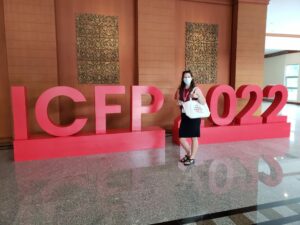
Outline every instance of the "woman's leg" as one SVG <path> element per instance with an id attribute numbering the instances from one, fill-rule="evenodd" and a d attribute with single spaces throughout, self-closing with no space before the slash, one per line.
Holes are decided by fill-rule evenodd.
<path id="1" fill-rule="evenodd" d="M 191 159 L 195 159 L 198 149 L 198 139 L 197 137 L 193 137 L 192 140 L 191 155 L 190 159 L 191 157 Z"/>
<path id="2" fill-rule="evenodd" d="M 186 153 L 186 155 L 190 156 L 191 154 L 191 148 L 186 139 L 187 138 L 180 138 L 180 142 L 182 146 Z"/>

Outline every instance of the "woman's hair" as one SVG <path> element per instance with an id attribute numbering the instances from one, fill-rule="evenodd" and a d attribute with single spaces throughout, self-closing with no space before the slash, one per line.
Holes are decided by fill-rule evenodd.
<path id="1" fill-rule="evenodd" d="M 179 95 L 182 96 L 183 96 L 183 92 L 185 88 L 185 84 L 183 80 L 184 79 L 184 75 L 187 73 L 191 73 L 190 74 L 192 78 L 192 79 L 189 89 L 190 92 L 194 89 L 195 85 L 194 78 L 192 72 L 190 70 L 186 70 L 182 72 L 181 81 L 181 83 L 179 87 Z"/>

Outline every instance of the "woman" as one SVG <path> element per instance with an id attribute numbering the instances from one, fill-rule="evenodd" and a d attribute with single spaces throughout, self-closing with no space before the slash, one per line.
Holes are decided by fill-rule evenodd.
<path id="1" fill-rule="evenodd" d="M 200 122 L 201 122 L 200 118 L 192 119 L 187 117 L 182 106 L 182 102 L 188 101 L 192 97 L 192 100 L 199 101 L 200 104 L 206 104 L 206 100 L 201 91 L 195 84 L 191 70 L 187 70 L 182 72 L 181 83 L 176 93 L 176 98 L 180 106 L 181 112 L 181 122 L 179 130 L 179 134 L 180 142 L 186 153 L 186 155 L 179 161 L 187 165 L 191 165 L 195 163 L 195 158 L 197 153 L 198 147 L 198 137 L 200 137 Z M 191 138 L 192 142 L 191 147 L 187 142 L 186 138 Z"/>

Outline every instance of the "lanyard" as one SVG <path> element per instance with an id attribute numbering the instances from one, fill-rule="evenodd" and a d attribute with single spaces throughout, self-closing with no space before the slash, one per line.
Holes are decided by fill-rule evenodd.
<path id="1" fill-rule="evenodd" d="M 188 100 L 189 93 L 189 89 L 184 89 L 183 94 L 183 100 L 186 101 Z"/>

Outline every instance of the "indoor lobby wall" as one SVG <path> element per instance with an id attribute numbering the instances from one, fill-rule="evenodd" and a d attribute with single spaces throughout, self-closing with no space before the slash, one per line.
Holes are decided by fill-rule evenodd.
<path id="1" fill-rule="evenodd" d="M 263 87 L 264 59 L 265 38 L 266 30 L 266 23 L 267 7 L 269 0 L 237 0 L 234 6 L 234 16 L 236 19 L 233 29 L 235 33 L 233 40 L 232 62 L 231 75 L 232 75 L 231 84 L 236 88 L 244 84 L 255 84 Z"/>
<path id="2" fill-rule="evenodd" d="M 205 94 L 210 87 L 217 84 L 229 84 L 230 72 L 231 37 L 232 15 L 232 8 L 231 1 L 222 1 L 222 4 L 218 3 L 206 3 L 210 1 L 184 1 L 180 0 L 182 1 L 178 1 L 177 34 L 177 62 L 176 75 L 177 80 L 180 80 L 181 76 L 181 72 L 185 67 L 185 22 L 201 23 L 210 24 L 216 24 L 218 27 L 218 35 L 217 58 L 217 82 L 210 84 L 200 84 L 201 88 Z"/>
<path id="3" fill-rule="evenodd" d="M 107 97 L 107 103 L 121 105 L 122 113 L 118 114 L 112 114 L 107 116 L 107 129 L 118 128 L 129 128 L 130 116 L 130 86 L 136 84 L 136 75 L 135 32 L 135 0 L 88 0 L 90 1 L 82 0 L 75 1 L 73 0 L 55 0 L 56 15 L 58 56 L 58 63 L 59 85 L 65 85 L 73 87 L 81 91 L 86 98 L 87 102 L 79 104 L 75 107 L 71 102 L 66 99 L 61 99 L 60 110 L 62 123 L 68 123 L 72 121 L 74 117 L 83 116 L 88 118 L 88 122 L 82 131 L 86 132 L 89 131 L 93 132 L 95 129 L 94 94 L 94 87 L 98 84 L 80 84 L 78 80 L 77 71 L 76 32 L 76 15 L 82 13 L 87 13 L 108 16 L 117 16 L 119 25 L 119 55 L 120 77 L 120 85 L 126 86 L 126 95 L 111 95 Z"/>
<path id="4" fill-rule="evenodd" d="M 208 90 L 213 86 L 220 84 L 229 84 L 230 78 L 231 43 L 232 15 L 232 4 L 230 0 L 208 1 L 200 1 L 202 0 L 194 1 L 182 0 L 178 2 L 178 13 L 177 22 L 178 26 L 177 37 L 178 42 L 177 49 L 177 66 L 176 70 L 177 80 L 180 80 L 181 72 L 185 67 L 185 22 L 201 23 L 210 24 L 216 24 L 218 27 L 217 64 L 217 79 L 216 83 L 206 84 L 200 84 L 200 87 L 206 97 L 206 95 Z M 224 99 L 220 98 L 219 105 L 219 112 L 222 113 L 223 104 L 223 100 Z"/>
<path id="5" fill-rule="evenodd" d="M 9 82 L 7 66 L 6 44 L 5 37 L 4 15 L 3 2 L 3 0 L 0 0 L 0 99 L 1 105 L 0 110 L 0 142 L 2 141 L 1 140 L 11 138 L 12 134 L 12 128 L 11 130 L 12 125 L 10 97 L 9 92 Z"/>
<path id="6" fill-rule="evenodd" d="M 54 4 L 53 0 L 45 0 L 41 1 L 35 0 L 4 0 L 4 7 L 5 29 L 7 53 L 8 74 L 10 83 L 9 87 L 16 85 L 26 86 L 27 90 L 27 96 L 29 123 L 29 130 L 33 133 L 37 133 L 41 131 L 34 118 L 34 107 L 38 96 L 46 89 L 57 85 L 57 69 L 55 19 Z M 55 122 L 59 122 L 58 101 L 53 101 L 48 111 L 50 116 Z"/>
<path id="7" fill-rule="evenodd" d="M 292 64 L 300 65 L 300 53 L 288 53 L 290 54 L 285 54 L 271 57 L 265 58 L 264 69 L 264 86 L 274 84 L 279 84 L 286 85 L 285 82 L 285 70 L 287 65 L 294 65 Z M 300 79 L 298 79 L 298 92 L 297 99 L 295 99 L 295 101 L 300 102 L 300 93 L 299 89 L 300 85 Z M 300 74 L 297 75 L 300 76 Z"/>
<path id="8" fill-rule="evenodd" d="M 234 20 L 233 24 L 231 66 L 231 75 L 230 82 L 231 86 L 237 89 L 242 85 L 249 84 L 257 85 L 263 88 L 264 64 L 264 52 L 265 46 L 266 24 L 267 6 L 270 0 L 234 0 L 233 15 Z M 248 100 L 238 99 L 237 111 L 243 108 Z M 261 108 L 259 107 L 255 114 L 261 114 Z"/>
<path id="9" fill-rule="evenodd" d="M 286 55 L 281 55 L 279 56 L 265 58 L 264 69 L 264 86 L 272 84 L 280 84 L 284 85 L 284 77 L 285 63 L 285 59 Z"/>
<path id="10" fill-rule="evenodd" d="M 81 116 L 88 117 L 88 122 L 83 131 L 94 131 L 94 84 L 79 84 L 77 72 L 76 37 L 76 15 L 80 13 L 90 13 L 100 15 L 118 16 L 119 26 L 119 45 L 120 85 L 126 86 L 126 95 L 112 95 L 108 97 L 108 104 L 120 104 L 123 113 L 108 115 L 107 128 L 128 128 L 130 119 L 130 85 L 152 85 L 157 87 L 163 92 L 165 99 L 165 104 L 157 114 L 143 115 L 143 126 L 158 125 L 168 130 L 172 127 L 174 118 L 180 114 L 174 98 L 174 94 L 179 84 L 182 70 L 185 69 L 185 22 L 218 24 L 218 33 L 217 84 L 230 84 L 237 87 L 243 84 L 250 83 L 261 84 L 263 77 L 263 49 L 265 30 L 266 0 L 163 0 L 88 0 L 62 0 L 3 0 L 4 4 L 5 34 L 7 51 L 8 77 L 2 76 L 1 79 L 5 79 L 6 87 L 4 105 L 10 105 L 8 100 L 9 95 L 8 86 L 15 85 L 24 85 L 28 89 L 30 133 L 38 133 L 40 129 L 34 118 L 34 105 L 37 98 L 47 88 L 59 85 L 65 85 L 73 87 L 81 91 L 87 99 L 87 102 L 74 105 L 68 98 L 60 98 L 60 105 L 57 100 L 52 103 L 49 110 L 51 118 L 58 122 L 65 124 L 72 122 L 75 117 Z M 200 84 L 205 95 L 210 87 L 216 84 Z M 9 118 L 5 124 L 5 132 L 9 133 L 12 122 Z M 149 103 L 149 98 L 144 98 L 145 103 Z"/>
<path id="11" fill-rule="evenodd" d="M 182 72 L 185 68 L 185 22 L 189 22 L 213 24 L 217 24 L 219 31 L 218 35 L 217 60 L 217 83 L 213 84 L 201 84 L 200 86 L 205 95 L 210 87 L 216 84 L 229 84 L 230 72 L 231 37 L 232 15 L 232 5 L 230 0 L 209 1 L 169 0 L 162 1 L 158 0 L 146 1 L 148 0 L 138 0 L 138 54 L 139 84 L 144 85 L 154 85 L 158 87 L 163 91 L 165 98 L 165 103 L 161 111 L 154 115 L 145 115 L 143 119 L 143 124 L 153 124 L 162 126 L 167 129 L 171 129 L 174 120 L 180 113 L 179 109 L 174 100 L 174 95 L 180 82 Z"/>
<path id="12" fill-rule="evenodd" d="M 178 113 L 178 108 L 174 99 L 174 95 L 177 83 L 176 76 L 176 6 L 177 0 L 155 0 L 151 1 L 147 0 L 137 0 L 138 16 L 138 79 L 139 85 L 153 85 L 159 88 L 164 95 L 164 104 L 161 110 L 157 113 L 153 115 L 149 114 L 142 117 L 142 122 L 143 126 L 158 125 L 170 130 L 172 126 L 173 120 Z M 149 102 L 149 98 L 144 98 L 144 103 Z"/>

